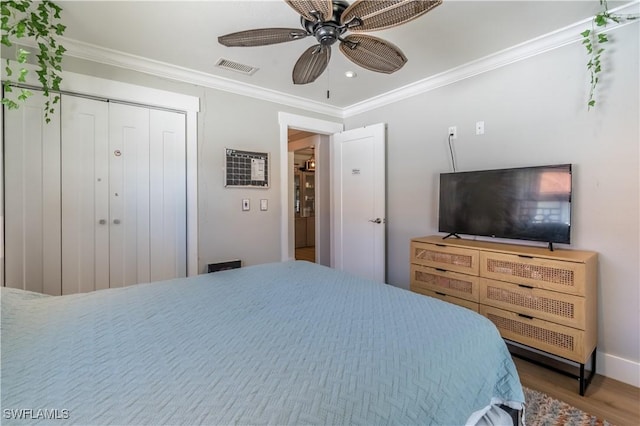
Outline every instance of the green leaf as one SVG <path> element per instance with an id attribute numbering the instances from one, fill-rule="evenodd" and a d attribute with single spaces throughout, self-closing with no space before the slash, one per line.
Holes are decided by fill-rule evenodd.
<path id="1" fill-rule="evenodd" d="M 20 48 L 18 50 L 16 59 L 18 63 L 26 63 L 30 52 Z"/>
<path id="2" fill-rule="evenodd" d="M 7 98 L 3 98 L 2 100 L 2 104 L 3 104 L 9 109 L 17 109 L 19 106 L 16 102 L 12 100 Z"/>
<path id="3" fill-rule="evenodd" d="M 607 19 L 606 15 L 605 15 L 601 13 L 601 14 L 596 15 L 594 18 L 594 22 L 595 22 L 597 26 L 606 26 L 608 20 Z"/>
<path id="4" fill-rule="evenodd" d="M 26 77 L 28 73 L 28 70 L 24 68 L 22 68 L 21 70 L 20 68 L 20 73 L 18 79 L 19 82 L 26 82 Z"/>
<path id="5" fill-rule="evenodd" d="M 588 102 L 588 106 L 591 107 L 593 107 L 595 104 L 596 103 L 595 100 L 591 100 Z"/>
<path id="6" fill-rule="evenodd" d="M 21 93 L 18 97 L 18 100 L 25 102 L 32 94 L 29 90 L 23 89 L 22 88 Z"/>
<path id="7" fill-rule="evenodd" d="M 588 29 L 579 34 L 581 35 L 581 36 L 586 38 L 587 37 L 590 35 L 591 31 L 591 30 Z"/>

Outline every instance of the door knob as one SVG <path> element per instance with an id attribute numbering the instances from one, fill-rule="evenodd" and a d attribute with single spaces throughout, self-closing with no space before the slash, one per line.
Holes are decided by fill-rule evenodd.
<path id="1" fill-rule="evenodd" d="M 99 222 L 100 225 L 102 225 L 106 224 L 106 220 L 104 219 L 100 219 Z"/>
<path id="2" fill-rule="evenodd" d="M 378 224 L 382 223 L 382 220 L 379 218 L 374 219 L 376 220 L 370 220 L 368 221 L 374 223 Z"/>
<path id="3" fill-rule="evenodd" d="M 114 219 L 113 222 L 115 224 L 120 224 L 120 220 L 118 219 Z"/>

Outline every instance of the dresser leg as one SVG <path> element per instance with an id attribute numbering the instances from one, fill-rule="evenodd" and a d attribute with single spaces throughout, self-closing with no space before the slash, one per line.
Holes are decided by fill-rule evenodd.
<path id="1" fill-rule="evenodd" d="M 584 396 L 587 387 L 591 382 L 595 374 L 596 370 L 596 358 L 597 346 L 593 351 L 591 355 L 591 369 L 588 376 L 585 380 L 585 368 L 584 370 L 585 365 L 581 363 L 580 366 L 580 375 L 579 377 L 580 395 Z"/>

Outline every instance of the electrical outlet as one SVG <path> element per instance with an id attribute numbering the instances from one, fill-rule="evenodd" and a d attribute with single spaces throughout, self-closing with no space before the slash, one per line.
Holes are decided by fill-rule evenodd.
<path id="1" fill-rule="evenodd" d="M 457 137 L 457 128 L 456 126 L 453 126 L 449 127 L 449 131 L 448 135 L 452 138 L 450 139 L 456 139 Z"/>
<path id="2" fill-rule="evenodd" d="M 480 121 L 476 122 L 476 135 L 480 135 L 484 134 L 484 121 Z"/>

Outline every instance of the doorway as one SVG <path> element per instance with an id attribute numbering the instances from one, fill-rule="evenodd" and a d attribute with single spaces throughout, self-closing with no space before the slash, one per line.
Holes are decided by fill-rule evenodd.
<path id="1" fill-rule="evenodd" d="M 288 142 L 289 150 L 293 152 L 293 168 L 294 180 L 293 185 L 294 201 L 293 205 L 294 215 L 294 222 L 295 259 L 316 262 L 317 258 L 316 251 L 316 179 L 316 168 L 315 147 L 320 135 L 302 130 L 288 129 Z"/>
<path id="2" fill-rule="evenodd" d="M 294 179 L 295 175 L 294 158 L 296 148 L 290 149 L 289 144 L 289 131 L 303 131 L 315 139 L 314 150 L 316 165 L 314 177 L 315 225 L 315 261 L 320 264 L 330 266 L 332 261 L 330 237 L 330 160 L 330 135 L 342 131 L 343 125 L 339 123 L 286 113 L 280 111 L 279 116 L 280 131 L 281 187 L 281 257 L 283 261 L 295 259 L 295 204 Z M 302 148 L 311 145 L 307 143 Z"/>

